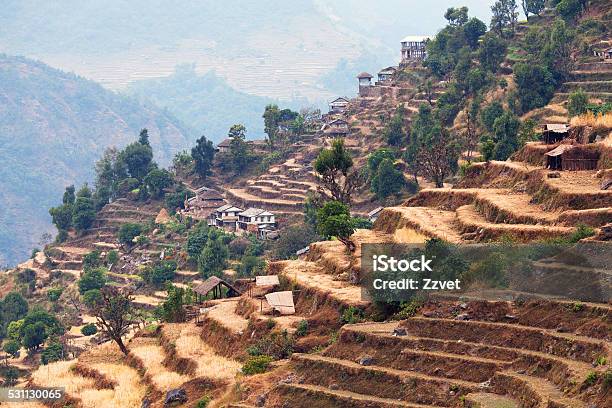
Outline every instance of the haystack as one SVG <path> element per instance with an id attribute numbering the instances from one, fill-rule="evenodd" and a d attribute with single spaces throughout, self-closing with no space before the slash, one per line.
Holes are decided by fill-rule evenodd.
<path id="1" fill-rule="evenodd" d="M 159 212 L 155 219 L 155 223 L 158 224 L 166 224 L 170 222 L 171 218 L 168 212 L 165 208 L 162 208 Z"/>

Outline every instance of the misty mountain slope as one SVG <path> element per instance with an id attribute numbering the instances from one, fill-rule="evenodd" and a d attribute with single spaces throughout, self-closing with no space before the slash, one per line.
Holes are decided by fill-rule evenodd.
<path id="1" fill-rule="evenodd" d="M 157 160 L 167 165 L 175 153 L 189 146 L 194 138 L 191 131 L 168 113 L 106 90 L 95 83 L 52 68 L 42 63 L 19 57 L 0 55 L 0 164 L 0 195 L 2 199 L 0 209 L 0 262 L 13 262 L 27 255 L 29 248 L 36 244 L 42 233 L 51 230 L 47 210 L 61 199 L 62 190 L 67 185 L 91 180 L 93 164 L 107 146 L 122 146 L 135 139 L 141 127 L 147 127 Z"/>
<path id="2" fill-rule="evenodd" d="M 248 138 L 263 138 L 263 122 L 262 115 L 266 104 L 275 103 L 273 99 L 248 94 L 235 90 L 213 71 L 200 76 L 196 73 L 193 65 L 180 65 L 172 76 L 164 78 L 139 81 L 132 83 L 127 90 L 129 94 L 144 100 L 150 100 L 157 106 L 165 108 L 183 122 L 215 142 L 223 140 L 227 135 L 228 130 L 234 123 L 243 123 L 247 128 Z"/>

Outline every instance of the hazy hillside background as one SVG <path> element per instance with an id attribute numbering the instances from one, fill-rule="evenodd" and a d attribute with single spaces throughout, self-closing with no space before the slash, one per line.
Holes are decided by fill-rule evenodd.
<path id="1" fill-rule="evenodd" d="M 413 0 L 390 0 L 381 4 L 355 0 L 260 0 L 256 2 L 238 0 L 214 1 L 116 0 L 78 1 L 4 0 L 0 17 L 0 52 L 39 60 L 50 66 L 97 82 L 104 87 L 28 60 L 2 57 L 0 92 L 0 159 L 3 163 L 0 185 L 0 261 L 13 263 L 27 255 L 44 231 L 51 230 L 47 209 L 58 202 L 65 185 L 92 179 L 92 165 L 106 146 L 126 143 L 145 125 L 151 131 L 153 144 L 166 163 L 172 153 L 190 145 L 197 135 L 204 134 L 216 141 L 223 139 L 231 123 L 245 122 L 251 138 L 263 137 L 261 114 L 266 103 L 275 102 L 294 108 L 307 105 L 323 107 L 336 95 L 355 96 L 355 73 L 365 70 L 375 73 L 379 68 L 397 63 L 401 37 L 411 34 L 433 34 L 442 24 L 446 7 L 469 5 L 471 14 L 489 22 L 489 2 L 432 0 L 428 2 Z"/>
<path id="2" fill-rule="evenodd" d="M 65 185 L 92 180 L 93 164 L 100 156 L 106 146 L 122 146 L 136 139 L 141 127 L 147 127 L 156 156 L 160 162 L 168 164 L 176 152 L 189 146 L 193 138 L 193 134 L 171 116 L 158 108 L 144 105 L 106 90 L 96 83 L 51 68 L 41 63 L 26 59 L 0 55 L 0 164 L 0 263 L 13 263 L 27 256 L 30 249 L 36 247 L 43 232 L 53 232 L 49 220 L 48 209 L 59 201 Z"/>

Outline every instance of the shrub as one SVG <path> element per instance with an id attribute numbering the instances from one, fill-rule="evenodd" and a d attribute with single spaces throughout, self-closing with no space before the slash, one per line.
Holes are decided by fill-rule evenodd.
<path id="1" fill-rule="evenodd" d="M 3 349 L 7 354 L 12 356 L 13 358 L 17 358 L 19 354 L 20 346 L 20 344 L 15 340 L 10 340 L 4 344 Z"/>
<path id="2" fill-rule="evenodd" d="M 97 333 L 98 330 L 97 329 L 96 325 L 92 323 L 91 323 L 84 325 L 81 329 L 81 333 L 85 336 L 91 336 Z"/>
<path id="3" fill-rule="evenodd" d="M 61 295 L 63 291 L 63 287 L 56 287 L 48 289 L 47 294 L 48 299 L 53 302 L 57 301 Z"/>
<path id="4" fill-rule="evenodd" d="M 344 324 L 352 324 L 362 322 L 364 315 L 362 310 L 354 306 L 350 306 L 344 310 L 341 317 L 341 322 Z"/>
<path id="5" fill-rule="evenodd" d="M 264 355 L 260 355 L 258 356 L 253 356 L 248 359 L 242 368 L 242 373 L 246 375 L 260 374 L 266 372 L 269 367 L 271 362 L 273 361 L 272 357 Z"/>
<path id="6" fill-rule="evenodd" d="M 594 385 L 596 382 L 598 378 L 598 376 L 597 372 L 593 371 L 590 371 L 587 375 L 583 383 L 584 383 L 584 385 L 588 387 Z"/>
<path id="7" fill-rule="evenodd" d="M 210 396 L 204 396 L 197 402 L 195 408 L 207 408 L 211 400 L 212 400 Z"/>
<path id="8" fill-rule="evenodd" d="M 306 335 L 308 328 L 308 321 L 306 320 L 301 320 L 298 324 L 296 330 L 295 335 L 299 337 Z"/>
<path id="9" fill-rule="evenodd" d="M 143 233 L 144 229 L 142 225 L 137 223 L 124 223 L 120 228 L 118 234 L 118 240 L 123 244 L 128 245 L 132 245 L 135 238 Z"/>
<path id="10" fill-rule="evenodd" d="M 595 234 L 595 230 L 591 227 L 587 226 L 583 224 L 579 224 L 576 228 L 576 230 L 570 235 L 569 240 L 571 243 L 575 243 L 581 240 L 582 239 L 589 237 Z"/>
<path id="11" fill-rule="evenodd" d="M 588 109 L 589 99 L 588 95 L 581 89 L 573 92 L 569 95 L 567 108 L 568 110 L 568 115 L 571 117 L 580 115 L 586 113 L 587 109 Z"/>
<path id="12" fill-rule="evenodd" d="M 58 361 L 63 359 L 64 355 L 64 351 L 63 346 L 59 341 L 53 341 L 41 352 L 41 361 L 44 366 L 52 362 Z"/>
<path id="13" fill-rule="evenodd" d="M 106 261 L 107 265 L 116 265 L 119 260 L 119 255 L 117 250 L 112 250 L 108 252 L 106 256 Z"/>

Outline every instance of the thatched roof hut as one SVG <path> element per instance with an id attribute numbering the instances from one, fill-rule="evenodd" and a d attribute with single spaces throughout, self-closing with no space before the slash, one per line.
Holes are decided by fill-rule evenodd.
<path id="1" fill-rule="evenodd" d="M 216 276 L 212 276 L 205 281 L 201 284 L 193 288 L 193 290 L 197 295 L 203 297 L 207 297 L 212 291 L 213 295 L 214 300 L 215 299 L 223 297 L 223 287 L 227 288 L 226 289 L 226 297 L 233 297 L 240 296 L 241 292 L 232 285 L 224 280 Z"/>
<path id="2" fill-rule="evenodd" d="M 596 169 L 600 154 L 596 146 L 584 145 L 579 145 L 561 144 L 554 149 L 546 153 L 547 161 L 547 168 L 554 170 L 567 170 L 571 171 L 584 170 L 592 170 Z"/>

